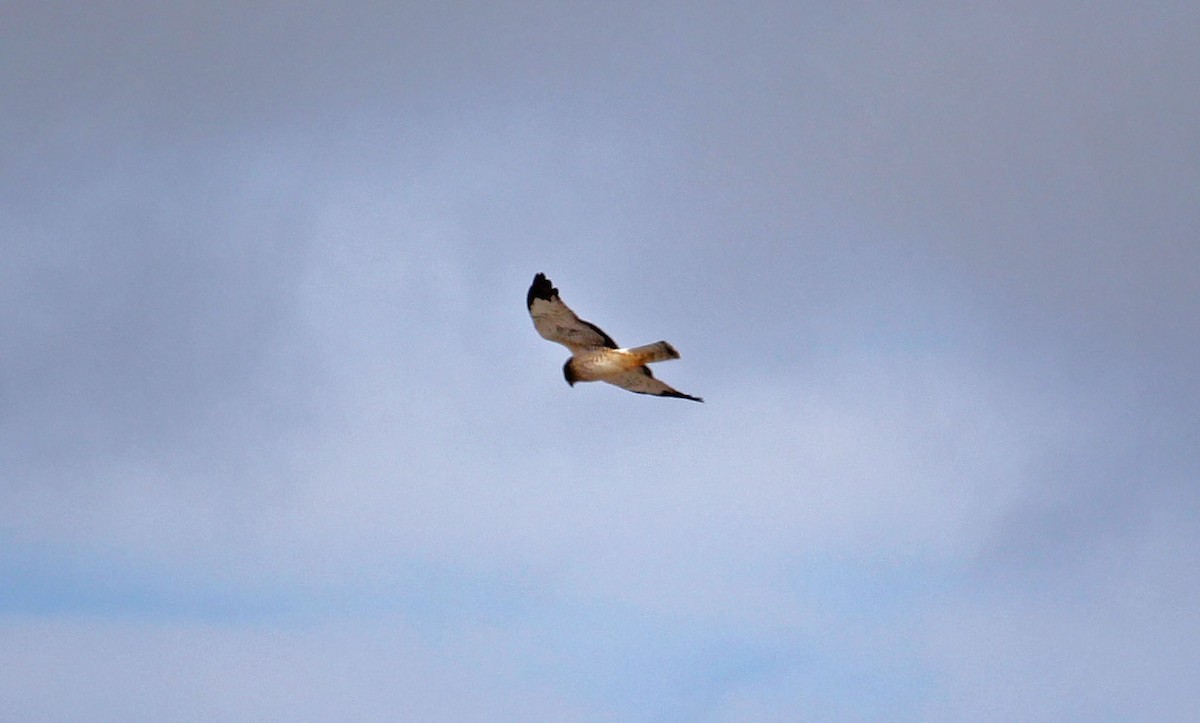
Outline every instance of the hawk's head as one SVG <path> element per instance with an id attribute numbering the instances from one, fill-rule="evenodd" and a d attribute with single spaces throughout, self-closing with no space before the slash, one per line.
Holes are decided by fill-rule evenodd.
<path id="1" fill-rule="evenodd" d="M 574 384 L 578 379 L 572 367 L 572 363 L 573 359 L 568 359 L 563 366 L 563 375 L 569 385 L 573 387 Z"/>

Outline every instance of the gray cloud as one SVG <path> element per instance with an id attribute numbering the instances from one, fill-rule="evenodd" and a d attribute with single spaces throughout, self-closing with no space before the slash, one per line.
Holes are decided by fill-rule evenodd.
<path id="1" fill-rule="evenodd" d="M 91 11 L 20 4 L 4 28 L 0 88 L 16 110 L 0 119 L 0 231 L 6 241 L 0 303 L 0 530 L 9 551 L 0 563 L 25 579 L 4 602 L 6 630 L 42 656 L 0 680 L 3 699 L 38 718 L 75 717 L 58 692 L 85 669 L 89 710 L 170 714 L 186 707 L 232 719 L 311 711 L 378 717 L 411 698 L 418 712 L 480 717 L 493 699 L 515 716 L 712 718 L 877 715 L 946 718 L 1173 714 L 1194 709 L 1195 645 L 1169 631 L 1193 628 L 1196 426 L 1196 150 L 1195 9 L 984 5 L 967 9 L 708 5 L 590 10 L 558 4 L 430 11 L 267 4 L 179 9 L 129 3 Z M 564 353 L 533 335 L 520 300 L 534 271 L 547 271 L 578 311 L 627 343 L 669 337 L 685 354 L 661 375 L 710 401 L 685 408 L 590 386 L 568 390 L 557 375 Z M 131 660 L 147 687 L 114 688 L 98 658 Z M 220 609 L 254 608 L 265 617 L 191 622 L 215 595 Z M 289 628 L 308 614 L 316 630 Z"/>

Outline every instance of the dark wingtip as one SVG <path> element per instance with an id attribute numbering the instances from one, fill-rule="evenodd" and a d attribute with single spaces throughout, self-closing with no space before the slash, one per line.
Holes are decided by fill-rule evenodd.
<path id="1" fill-rule="evenodd" d="M 673 392 L 666 392 L 660 395 L 669 397 L 685 399 L 697 402 L 704 403 L 704 398 L 689 395 L 681 392 L 675 391 Z"/>
<path id="2" fill-rule="evenodd" d="M 539 272 L 535 276 L 527 294 L 527 308 L 530 308 L 534 299 L 541 299 L 549 301 L 558 294 L 558 291 L 547 278 L 544 273 Z"/>

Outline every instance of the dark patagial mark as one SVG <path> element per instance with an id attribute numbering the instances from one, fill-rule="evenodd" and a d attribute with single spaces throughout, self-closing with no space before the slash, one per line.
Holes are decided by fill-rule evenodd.
<path id="1" fill-rule="evenodd" d="M 675 391 L 664 391 L 659 393 L 645 392 L 635 392 L 656 396 L 679 398 L 704 403 L 703 398 L 698 397 Z M 648 366 L 641 366 L 640 371 L 648 377 L 654 378 L 654 374 Z M 671 351 L 674 351 L 673 346 Z M 675 358 L 679 358 L 677 355 Z"/>
<path id="2" fill-rule="evenodd" d="M 615 349 L 619 348 L 618 344 L 606 333 L 598 327 L 590 322 L 580 319 L 580 322 L 589 327 L 603 338 L 604 346 L 611 349 Z"/>

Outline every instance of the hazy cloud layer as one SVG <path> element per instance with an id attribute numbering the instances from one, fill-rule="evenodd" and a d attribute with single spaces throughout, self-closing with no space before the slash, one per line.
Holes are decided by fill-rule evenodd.
<path id="1" fill-rule="evenodd" d="M 1196 710 L 1198 562 L 1198 245 L 1200 12 L 1188 5 L 984 4 L 970 7 L 674 4 L 473 6 L 436 10 L 270 3 L 181 8 L 129 2 L 94 9 L 18 2 L 0 32 L 0 239 L 0 629 L 0 711 L 16 719 L 656 719 L 1174 719 Z M 563 351 L 534 334 L 521 300 L 534 271 L 550 274 L 571 306 L 626 344 L 669 338 L 685 357 L 660 369 L 662 378 L 709 401 L 701 407 L 561 382 Z"/>

